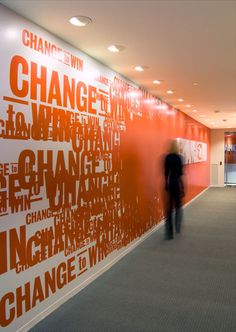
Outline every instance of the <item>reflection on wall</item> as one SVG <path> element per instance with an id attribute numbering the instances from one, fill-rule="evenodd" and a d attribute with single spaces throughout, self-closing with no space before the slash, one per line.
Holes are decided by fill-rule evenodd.
<path id="1" fill-rule="evenodd" d="M 81 284 L 115 257 L 127 246 L 160 222 L 164 215 L 162 194 L 163 184 L 163 158 L 168 145 L 168 139 L 178 137 L 209 144 L 209 130 L 205 127 L 139 88 L 87 56 L 4 8 L 0 7 L 0 27 L 5 39 L 2 48 L 0 78 L 1 93 L 0 134 L 1 157 L 0 168 L 0 287 L 1 294 L 0 309 L 0 324 L 8 331 L 15 330 L 25 324 Z M 186 202 L 209 185 L 209 159 L 201 163 L 185 166 L 188 187 Z M 7 38 L 5 33 L 12 25 L 17 27 L 13 38 Z"/>
<path id="2" fill-rule="evenodd" d="M 236 133 L 226 133 L 225 136 L 225 183 L 232 184 L 236 184 Z"/>
<path id="3" fill-rule="evenodd" d="M 225 151 L 226 163 L 232 164 L 236 164 L 236 133 L 231 133 L 233 134 L 226 134 L 225 137 Z"/>
<path id="4" fill-rule="evenodd" d="M 183 156 L 183 160 L 184 164 L 189 164 L 199 162 L 207 161 L 207 145 L 206 143 L 189 140 L 180 138 L 177 138 L 177 142 L 179 150 L 179 153 Z"/>

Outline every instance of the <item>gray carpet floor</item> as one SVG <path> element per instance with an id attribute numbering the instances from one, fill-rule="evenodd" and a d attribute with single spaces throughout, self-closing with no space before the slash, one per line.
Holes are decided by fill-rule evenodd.
<path id="1" fill-rule="evenodd" d="M 50 315 L 35 326 L 30 332 L 54 331 L 59 332 L 85 331 L 94 332 L 118 331 L 125 332 L 151 331 L 170 332 L 189 332 L 196 331 L 227 332 L 236 331 L 236 188 L 210 188 L 198 198 L 185 208 L 182 233 L 169 242 L 164 240 L 164 231 L 162 227 L 105 273 Z"/>

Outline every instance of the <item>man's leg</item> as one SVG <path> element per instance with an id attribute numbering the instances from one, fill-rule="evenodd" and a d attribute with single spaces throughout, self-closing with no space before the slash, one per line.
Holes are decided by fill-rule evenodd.
<path id="1" fill-rule="evenodd" d="M 177 195 L 175 198 L 175 207 L 176 205 L 175 214 L 175 227 L 176 233 L 180 233 L 181 229 L 182 218 L 183 212 L 182 208 L 182 204 L 180 195 Z"/>
<path id="2" fill-rule="evenodd" d="M 169 198 L 167 205 L 167 209 L 166 224 L 165 223 L 166 229 L 166 239 L 172 239 L 173 237 L 173 231 L 172 216 L 173 202 L 173 198 L 171 194 L 170 193 Z"/>

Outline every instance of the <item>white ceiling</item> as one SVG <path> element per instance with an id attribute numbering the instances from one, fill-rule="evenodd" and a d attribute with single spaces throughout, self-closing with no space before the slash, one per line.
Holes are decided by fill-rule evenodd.
<path id="1" fill-rule="evenodd" d="M 1 3 L 56 35 L 148 90 L 152 93 L 211 128 L 236 128 L 236 0 L 111 0 L 89 0 L 85 1 L 69 0 L 0 0 Z M 93 20 L 92 24 L 82 28 L 75 27 L 68 22 L 69 18 L 77 15 L 89 16 Z M 106 50 L 110 44 L 119 44 L 125 46 L 125 50 L 119 53 L 112 53 Z M 132 68 L 138 64 L 150 67 L 143 72 L 137 72 Z M 154 85 L 152 80 L 164 80 L 161 85 Z M 165 92 L 169 89 L 173 89 L 175 94 L 169 95 Z M 184 102 L 177 102 L 180 97 L 184 98 Z M 192 108 L 186 108 L 186 104 L 191 104 Z M 216 109 L 221 112 L 215 114 Z M 197 86 L 192 84 L 198 82 Z"/>

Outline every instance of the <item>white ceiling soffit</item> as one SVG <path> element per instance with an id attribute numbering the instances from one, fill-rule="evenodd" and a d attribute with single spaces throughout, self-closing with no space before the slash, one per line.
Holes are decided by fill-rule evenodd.
<path id="1" fill-rule="evenodd" d="M 0 0 L 1 3 L 95 58 L 177 108 L 211 128 L 236 128 L 236 0 L 144 0 L 111 0 L 107 1 L 91 0 L 84 1 L 62 0 Z M 82 28 L 72 26 L 68 21 L 70 17 L 78 15 L 89 16 L 92 20 L 92 24 Z M 119 53 L 111 53 L 106 48 L 112 44 L 123 45 L 126 49 Z M 142 72 L 136 72 L 133 67 L 138 64 L 145 65 L 149 68 Z M 162 80 L 161 85 L 154 85 L 152 80 Z M 169 89 L 174 91 L 173 95 L 166 94 Z M 178 98 L 183 98 L 184 102 L 179 102 Z M 187 104 L 192 106 L 187 108 Z"/>

